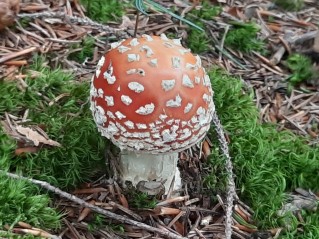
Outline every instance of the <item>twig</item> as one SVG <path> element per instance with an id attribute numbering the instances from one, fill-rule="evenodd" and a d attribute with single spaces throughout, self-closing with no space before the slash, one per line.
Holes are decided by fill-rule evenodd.
<path id="1" fill-rule="evenodd" d="M 227 192 L 226 205 L 225 233 L 226 239 L 231 239 L 232 233 L 232 219 L 233 205 L 233 201 L 236 196 L 235 185 L 233 173 L 233 168 L 231 160 L 229 153 L 229 150 L 227 142 L 225 137 L 224 132 L 216 111 L 215 111 L 212 116 L 212 121 L 215 127 L 215 130 L 218 136 L 218 139 L 220 144 L 220 148 L 222 152 L 225 157 L 225 167 L 228 174 Z"/>
<path id="2" fill-rule="evenodd" d="M 66 23 L 76 23 L 82 25 L 94 26 L 103 31 L 114 34 L 119 33 L 119 32 L 124 33 L 126 29 L 118 29 L 101 24 L 96 22 L 92 20 L 87 17 L 84 18 L 72 16 L 67 16 L 65 13 L 61 12 L 53 12 L 45 11 L 47 12 L 31 13 L 26 13 L 18 14 L 19 19 L 20 18 L 56 18 L 60 19 L 65 20 Z"/>
<path id="3" fill-rule="evenodd" d="M 223 60 L 222 59 L 222 56 L 223 52 L 225 39 L 226 37 L 230 26 L 228 25 L 226 25 L 224 34 L 221 41 L 219 55 L 219 61 Z"/>
<path id="4" fill-rule="evenodd" d="M 84 207 L 90 208 L 91 210 L 101 214 L 107 217 L 108 218 L 119 221 L 119 222 L 124 223 L 135 226 L 142 229 L 173 239 L 185 239 L 185 238 L 168 231 L 165 231 L 148 225 L 144 223 L 138 222 L 130 219 L 124 216 L 118 215 L 93 205 L 69 193 L 63 191 L 58 188 L 53 186 L 46 182 L 34 179 L 28 178 L 11 173 L 0 170 L 0 173 L 2 173 L 11 178 L 25 180 L 37 185 L 38 185 L 58 195 L 67 199 Z"/>
<path id="5" fill-rule="evenodd" d="M 138 10 L 137 9 L 136 16 L 136 20 L 135 24 L 134 35 L 133 34 L 134 38 L 138 35 L 137 34 L 138 29 L 139 17 L 140 15 Z"/>
<path id="6" fill-rule="evenodd" d="M 31 47 L 26 49 L 25 49 L 18 52 L 12 53 L 7 54 L 0 58 L 0 64 L 5 62 L 7 61 L 23 55 L 28 54 L 37 50 L 37 47 Z"/>

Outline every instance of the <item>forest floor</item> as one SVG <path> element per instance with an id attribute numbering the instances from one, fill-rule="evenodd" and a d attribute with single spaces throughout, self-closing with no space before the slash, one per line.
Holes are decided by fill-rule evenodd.
<path id="1" fill-rule="evenodd" d="M 88 107 L 89 84 L 99 59 L 110 47 L 110 43 L 133 36 L 136 30 L 138 36 L 143 34 L 158 35 L 164 33 L 170 38 L 180 38 L 184 46 L 199 54 L 211 78 L 217 112 L 225 131 L 233 164 L 237 196 L 234 201 L 232 224 L 232 239 L 319 238 L 319 215 L 317 209 L 319 193 L 319 35 L 319 4 L 317 0 L 291 1 L 244 0 L 240 1 L 225 0 L 207 1 L 155 1 L 169 12 L 177 14 L 177 18 L 163 12 L 151 1 L 144 1 L 147 15 L 143 14 L 141 2 L 102 0 L 86 1 L 70 0 L 48 1 L 0 1 L 0 4 L 12 4 L 7 11 L 0 11 L 0 29 L 6 16 L 14 20 L 0 32 L 0 191 L 0 237 L 6 238 L 225 238 L 225 212 L 229 180 L 217 137 L 213 127 L 202 144 L 180 153 L 179 167 L 185 184 L 178 196 L 168 195 L 149 196 L 130 187 L 124 187 L 115 180 L 118 149 L 99 135 Z"/>

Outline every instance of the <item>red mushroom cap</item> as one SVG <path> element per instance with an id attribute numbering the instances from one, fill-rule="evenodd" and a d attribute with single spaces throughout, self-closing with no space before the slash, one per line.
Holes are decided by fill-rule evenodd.
<path id="1" fill-rule="evenodd" d="M 204 137 L 210 126 L 212 114 L 215 109 L 212 97 L 213 93 L 210 80 L 203 67 L 199 56 L 195 56 L 181 45 L 180 40 L 170 40 L 165 35 L 153 36 L 144 35 L 140 38 L 134 38 L 112 44 L 112 49 L 105 54 L 100 60 L 92 80 L 90 93 L 91 107 L 94 119 L 102 135 L 112 140 L 113 143 L 123 149 L 153 153 L 160 153 L 180 151 L 197 143 Z"/>

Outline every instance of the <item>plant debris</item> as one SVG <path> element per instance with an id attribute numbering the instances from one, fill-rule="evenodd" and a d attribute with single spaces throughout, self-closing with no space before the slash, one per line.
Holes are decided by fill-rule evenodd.
<path id="1" fill-rule="evenodd" d="M 307 136 L 309 145 L 319 145 L 319 100 L 318 39 L 319 3 L 315 0 L 306 0 L 305 7 L 297 12 L 284 12 L 270 1 L 265 0 L 243 1 L 219 1 L 222 11 L 216 18 L 196 19 L 207 28 L 206 34 L 211 40 L 209 47 L 204 47 L 202 58 L 206 66 L 216 65 L 225 69 L 231 74 L 241 77 L 248 88 L 254 91 L 256 105 L 260 111 L 260 121 L 278 125 L 278 130 L 289 129 L 295 133 Z M 67 212 L 63 228 L 57 235 L 20 223 L 13 228 L 13 233 L 35 235 L 51 238 L 136 238 L 161 238 L 156 230 L 146 230 L 139 227 L 141 222 L 159 230 L 173 234 L 178 238 L 225 238 L 225 195 L 217 195 L 218 203 L 212 206 L 212 200 L 194 190 L 202 185 L 202 163 L 210 153 L 213 146 L 207 139 L 200 148 L 194 148 L 190 151 L 181 153 L 180 165 L 186 181 L 192 181 L 179 196 L 170 195 L 166 198 L 156 198 L 156 203 L 153 208 L 135 208 L 130 204 L 125 192 L 114 180 L 102 178 L 72 193 L 89 204 L 130 219 L 134 223 L 128 224 L 109 219 L 96 213 L 92 209 L 76 203 L 69 197 L 59 194 L 55 201 L 56 206 Z M 19 82 L 23 79 L 21 67 L 31 64 L 31 54 L 50 54 L 49 63 L 52 67 L 60 67 L 66 71 L 72 71 L 79 81 L 86 81 L 91 78 L 98 60 L 107 50 L 111 42 L 133 35 L 137 16 L 135 9 L 126 9 L 126 13 L 121 22 L 113 22 L 103 25 L 86 17 L 85 10 L 78 0 L 68 0 L 54 1 L 45 0 L 41 1 L 23 1 L 18 5 L 10 5 L 19 1 L 1 1 L 9 10 L 4 13 L 0 11 L 0 30 L 4 29 L 0 36 L 0 77 Z M 41 145 L 60 147 L 59 143 L 50 139 L 39 125 L 32 125 L 26 118 L 20 119 L 8 113 L 1 123 L 7 134 L 18 140 L 23 145 L 15 151 L 17 155 L 26 152 L 36 152 Z M 155 9 L 150 9 L 147 15 L 138 15 L 137 34 L 173 34 L 180 37 L 184 43 L 190 34 L 188 26 L 166 14 L 160 13 Z M 284 228 L 275 228 L 268 231 L 259 231 L 253 219 L 254 212 L 240 200 L 235 199 L 232 216 L 233 239 L 257 238 L 261 235 L 277 237 Z M 249 52 L 242 52 L 228 44 L 226 40 L 235 25 L 242 25 L 253 21 L 261 28 L 257 35 L 265 44 L 265 52 L 259 52 L 260 45 Z M 311 78 L 298 82 L 293 88 L 289 88 L 289 77 L 293 74 L 287 65 L 287 58 L 294 53 L 310 56 L 313 74 Z M 162 0 L 156 2 L 166 7 L 172 7 L 184 17 L 192 17 L 192 10 L 202 9 L 201 1 L 174 1 Z M 288 204 L 282 210 L 295 210 L 296 204 Z M 59 95 L 49 103 L 54 104 L 67 95 Z M 89 54 L 76 55 L 85 47 Z M 309 204 L 303 198 L 301 204 Z M 302 199 L 294 197 L 295 202 Z M 15 20 L 15 26 L 9 27 Z"/>

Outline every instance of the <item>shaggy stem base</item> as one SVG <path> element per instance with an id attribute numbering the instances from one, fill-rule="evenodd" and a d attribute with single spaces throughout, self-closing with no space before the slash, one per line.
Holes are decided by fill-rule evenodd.
<path id="1" fill-rule="evenodd" d="M 142 154 L 124 150 L 121 154 L 120 161 L 121 175 L 121 179 L 124 183 L 127 181 L 131 182 L 133 186 L 136 186 L 139 182 L 144 181 L 149 182 L 151 181 L 164 182 L 163 184 L 165 188 L 165 193 L 167 193 L 174 179 L 174 189 L 181 188 L 181 180 L 179 171 L 177 167 L 178 157 L 178 153 L 161 154 L 157 155 L 151 154 Z"/>

